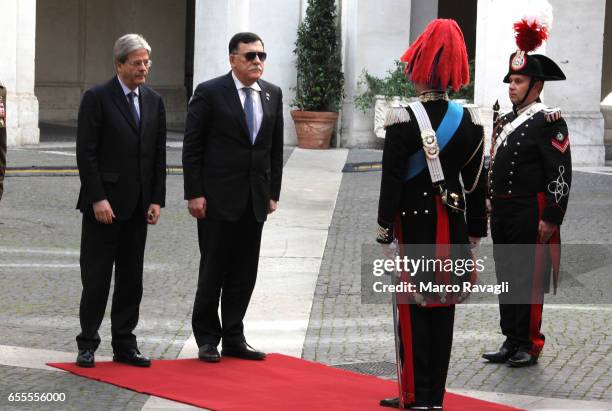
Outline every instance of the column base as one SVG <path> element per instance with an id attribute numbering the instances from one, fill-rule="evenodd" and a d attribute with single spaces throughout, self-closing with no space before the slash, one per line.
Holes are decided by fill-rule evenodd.
<path id="1" fill-rule="evenodd" d="M 27 145 L 39 144 L 40 140 L 40 131 L 38 125 L 38 101 L 35 94 L 8 94 L 7 99 L 7 146 L 12 147 Z"/>

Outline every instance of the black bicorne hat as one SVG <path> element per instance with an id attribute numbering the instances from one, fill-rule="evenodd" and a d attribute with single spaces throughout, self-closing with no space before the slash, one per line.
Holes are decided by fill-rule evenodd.
<path id="1" fill-rule="evenodd" d="M 533 79 L 545 81 L 552 81 L 565 80 L 566 78 L 559 66 L 550 58 L 541 54 L 528 54 L 541 46 L 544 41 L 548 38 L 552 22 L 552 7 L 547 0 L 542 0 L 533 4 L 524 17 L 514 23 L 515 38 L 518 50 L 510 55 L 508 72 L 502 81 L 509 83 L 511 74 L 517 74 L 529 76 Z"/>
<path id="2" fill-rule="evenodd" d="M 566 80 L 566 77 L 560 67 L 551 59 L 545 55 L 537 54 L 528 54 L 519 50 L 510 55 L 509 62 L 509 70 L 503 80 L 504 83 L 510 83 L 510 75 L 515 74 L 526 75 L 542 81 L 555 81 Z"/>

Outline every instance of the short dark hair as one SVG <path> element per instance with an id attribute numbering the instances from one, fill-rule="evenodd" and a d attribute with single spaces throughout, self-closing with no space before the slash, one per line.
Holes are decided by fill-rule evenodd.
<path id="1" fill-rule="evenodd" d="M 263 41 L 257 34 L 250 32 L 241 32 L 235 34 L 230 40 L 228 49 L 230 54 L 237 52 L 239 47 L 239 43 L 246 43 L 246 44 L 255 42 L 259 41 L 264 45 Z"/>

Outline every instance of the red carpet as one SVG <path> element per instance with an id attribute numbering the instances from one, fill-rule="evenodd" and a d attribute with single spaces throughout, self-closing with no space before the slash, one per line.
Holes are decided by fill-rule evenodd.
<path id="1" fill-rule="evenodd" d="M 99 362 L 91 369 L 81 368 L 72 363 L 52 363 L 48 365 L 82 376 L 139 392 L 214 410 L 364 410 L 385 409 L 378 406 L 378 399 L 397 396 L 397 386 L 395 382 L 355 373 L 320 364 L 278 354 L 271 354 L 263 361 L 248 361 L 224 357 L 221 362 L 215 364 L 205 363 L 195 359 L 153 361 L 151 368 L 139 368 L 111 362 Z M 449 411 L 478 410 L 511 411 L 515 408 L 449 393 L 445 398 L 444 410 Z"/>

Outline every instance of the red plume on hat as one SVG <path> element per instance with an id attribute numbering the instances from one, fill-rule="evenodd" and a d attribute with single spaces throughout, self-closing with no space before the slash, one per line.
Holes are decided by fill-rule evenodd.
<path id="1" fill-rule="evenodd" d="M 515 37 L 518 48 L 526 53 L 533 51 L 542 45 L 542 44 L 548 37 L 552 22 L 552 6 L 545 0 L 543 1 L 535 1 L 530 5 L 533 12 L 524 16 L 518 21 L 514 23 Z"/>
<path id="2" fill-rule="evenodd" d="M 463 33 L 454 19 L 436 19 L 429 23 L 423 32 L 402 56 L 400 60 L 406 63 L 405 72 L 413 82 L 427 84 L 445 90 L 450 85 L 456 92 L 461 86 L 469 84 L 469 68 L 467 58 L 467 53 Z"/>
<path id="3" fill-rule="evenodd" d="M 503 80 L 505 83 L 509 83 L 511 74 L 517 74 L 526 75 L 544 81 L 548 81 L 565 80 L 566 78 L 560 67 L 551 59 L 545 55 L 537 54 L 527 54 L 541 46 L 544 41 L 548 39 L 549 34 L 552 24 L 552 7 L 547 0 L 531 0 L 528 5 L 530 11 L 514 24 L 515 38 L 518 49 L 516 52 L 512 53 L 509 59 L 509 70 Z"/>

